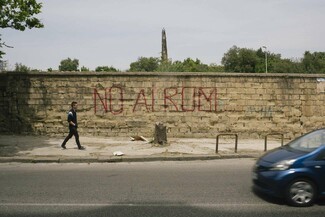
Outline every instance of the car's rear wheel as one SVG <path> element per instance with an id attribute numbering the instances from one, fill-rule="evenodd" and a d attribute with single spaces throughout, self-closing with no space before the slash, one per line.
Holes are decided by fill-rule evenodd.
<path id="1" fill-rule="evenodd" d="M 295 206 L 302 207 L 311 206 L 314 202 L 316 193 L 316 189 L 314 183 L 306 179 L 296 179 L 288 185 L 286 192 L 286 198 L 289 204 Z"/>

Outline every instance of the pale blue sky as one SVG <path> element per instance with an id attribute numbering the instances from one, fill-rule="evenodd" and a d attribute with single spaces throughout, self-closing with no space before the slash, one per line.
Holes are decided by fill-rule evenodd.
<path id="1" fill-rule="evenodd" d="M 37 16 L 44 22 L 45 28 L 28 30 L 22 32 L 10 29 L 1 29 L 2 39 L 9 45 L 14 46 L 13 50 L 5 48 L 6 55 L 4 57 L 12 68 L 18 62 L 33 68 L 45 70 L 49 68 L 57 69 L 61 60 L 69 57 L 79 59 L 80 66 L 85 66 L 93 70 L 98 66 L 113 66 L 121 70 L 125 70 L 129 68 L 130 63 L 136 61 L 140 56 L 149 57 L 160 57 L 161 47 L 161 29 L 166 28 L 169 59 L 181 61 L 189 57 L 193 59 L 197 58 L 207 64 L 215 63 L 219 64 L 225 52 L 234 45 L 239 47 L 257 49 L 265 45 L 271 53 L 280 53 L 284 58 L 301 58 L 306 50 L 313 51 L 325 51 L 325 27 L 323 23 L 325 19 L 325 0 L 319 0 L 42 0 L 43 4 L 42 13 Z"/>

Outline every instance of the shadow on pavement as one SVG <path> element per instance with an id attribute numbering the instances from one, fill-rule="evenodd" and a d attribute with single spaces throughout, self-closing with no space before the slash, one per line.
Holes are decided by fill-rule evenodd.
<path id="1" fill-rule="evenodd" d="M 252 186 L 252 191 L 254 194 L 254 195 L 258 197 L 264 201 L 270 203 L 278 205 L 286 205 L 285 200 L 281 198 L 279 198 L 265 194 L 261 192 L 260 192 L 253 187 Z"/>
<path id="2" fill-rule="evenodd" d="M 252 192 L 258 197 L 266 202 L 273 204 L 280 205 L 287 205 L 285 201 L 285 199 L 281 198 L 274 197 L 263 193 L 258 191 L 253 188 L 252 187 Z M 325 197 L 324 197 L 316 200 L 315 203 L 316 204 L 320 206 L 325 206 Z"/>
<path id="3" fill-rule="evenodd" d="M 20 135 L 19 136 L 13 135 L 0 135 L 0 157 L 6 157 L 19 156 L 18 152 L 23 151 L 33 150 L 35 148 L 51 146 L 53 146 L 53 145 L 48 137 L 42 136 L 33 136 L 29 135 L 24 136 Z"/>

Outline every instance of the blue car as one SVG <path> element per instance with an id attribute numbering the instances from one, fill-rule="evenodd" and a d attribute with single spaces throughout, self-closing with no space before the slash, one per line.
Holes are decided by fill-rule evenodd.
<path id="1" fill-rule="evenodd" d="M 285 198 L 288 203 L 293 206 L 297 206 L 301 207 L 310 206 L 320 197 L 325 195 L 325 127 L 308 133 L 292 141 L 286 145 L 268 152 L 258 159 L 253 169 L 253 179 L 254 189 L 278 197 Z"/>

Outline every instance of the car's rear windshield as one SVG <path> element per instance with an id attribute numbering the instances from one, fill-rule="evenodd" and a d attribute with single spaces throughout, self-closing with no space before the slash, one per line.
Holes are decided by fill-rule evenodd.
<path id="1" fill-rule="evenodd" d="M 325 129 L 321 129 L 319 130 L 313 131 L 302 136 L 290 142 L 287 146 L 293 149 L 306 152 L 311 152 L 319 147 L 323 145 L 325 145 Z"/>

